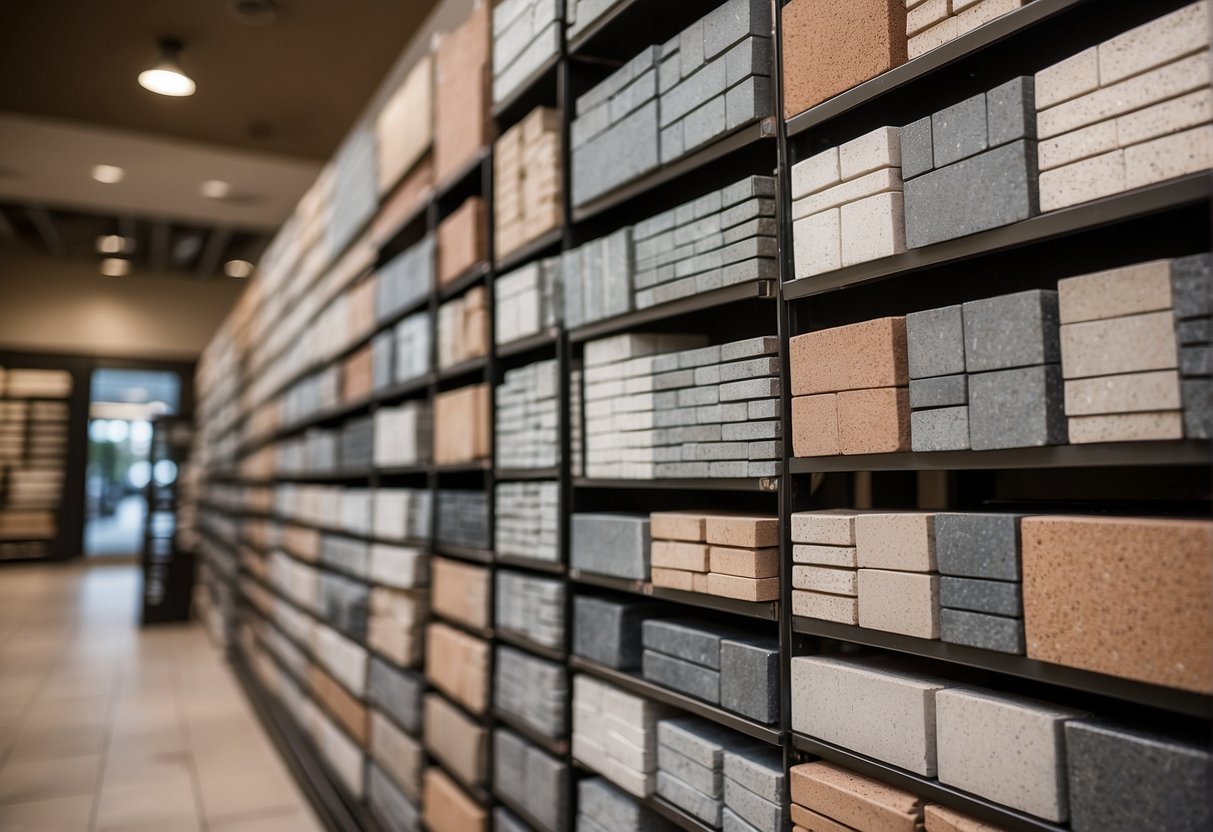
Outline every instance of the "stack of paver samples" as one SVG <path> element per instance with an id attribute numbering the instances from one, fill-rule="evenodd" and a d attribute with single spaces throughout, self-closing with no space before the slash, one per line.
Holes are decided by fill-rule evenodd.
<path id="1" fill-rule="evenodd" d="M 548 60 L 560 52 L 563 4 L 560 0 L 505 0 L 496 4 L 492 11 L 493 56 L 493 102 L 501 102 L 522 85 Z"/>
<path id="2" fill-rule="evenodd" d="M 424 300 L 434 284 L 435 255 L 433 237 L 429 236 L 389 260 L 378 272 L 374 305 L 376 321 L 382 323 L 395 317 L 403 310 Z"/>
<path id="3" fill-rule="evenodd" d="M 488 505 L 484 491 L 444 489 L 437 492 L 438 510 L 436 538 L 442 543 L 454 546 L 484 549 L 488 547 Z"/>
<path id="4" fill-rule="evenodd" d="M 536 577 L 522 573 L 502 570 L 495 574 L 494 610 L 495 628 L 517 634 L 547 647 L 558 648 L 564 643 L 564 583 L 558 580 Z"/>
<path id="5" fill-rule="evenodd" d="M 493 766 L 494 788 L 542 824 L 546 832 L 563 832 L 567 827 L 567 796 L 565 790 L 568 773 L 567 765 L 511 731 L 497 728 L 493 735 Z M 527 832 L 528 826 L 515 826 L 522 832 Z"/>
<path id="6" fill-rule="evenodd" d="M 854 625 L 858 623 L 858 587 L 855 539 L 855 511 L 834 511 L 793 513 L 791 522 L 792 558 L 792 613 L 796 615 Z"/>
<path id="7" fill-rule="evenodd" d="M 601 777 L 588 777 L 578 782 L 578 805 L 577 832 L 676 832 L 678 827 L 637 802 L 631 797 Z"/>
<path id="8" fill-rule="evenodd" d="M 655 512 L 650 517 L 652 544 L 650 559 L 653 585 L 752 601 L 769 601 L 778 598 L 778 523 L 776 517 L 749 517 L 687 512 Z"/>
<path id="9" fill-rule="evenodd" d="M 1008 514 L 939 513 L 935 515 L 934 525 L 936 557 L 940 574 L 940 634 L 943 641 L 1022 655 L 1025 647 L 1021 580 L 1019 516 Z"/>
<path id="10" fill-rule="evenodd" d="M 383 407 L 374 412 L 374 465 L 379 468 L 418 464 L 429 460 L 432 434 L 428 403 L 412 401 L 393 407 Z"/>
<path id="11" fill-rule="evenodd" d="M 573 723 L 572 754 L 579 762 L 599 772 L 622 789 L 638 797 L 645 797 L 653 792 L 656 784 L 656 767 L 657 725 L 659 720 L 673 715 L 672 709 L 583 674 L 577 674 L 573 680 Z"/>
<path id="12" fill-rule="evenodd" d="M 557 738 L 563 734 L 568 700 L 568 674 L 564 666 L 534 656 L 508 646 L 500 645 L 495 650 L 493 685 L 493 700 L 496 710 L 510 716 L 530 729 L 548 737 Z"/>
<path id="13" fill-rule="evenodd" d="M 558 364 L 554 359 L 507 370 L 496 391 L 495 408 L 497 455 L 496 465 L 501 469 L 518 468 L 525 469 L 555 467 L 559 460 Z"/>
<path id="14" fill-rule="evenodd" d="M 659 613 L 661 608 L 651 602 L 635 600 L 616 600 L 611 598 L 577 595 L 574 599 L 574 627 L 572 652 L 576 655 L 618 670 L 632 670 L 640 668 L 642 660 L 642 624 L 645 619 Z"/>
<path id="15" fill-rule="evenodd" d="M 586 476 L 607 478 L 744 477 L 774 476 L 779 473 L 778 408 L 779 383 L 776 338 L 761 338 L 670 353 L 669 349 L 703 343 L 697 336 L 627 334 L 585 344 L 585 384 Z"/>
<path id="16" fill-rule="evenodd" d="M 499 346 L 545 331 L 555 325 L 560 320 L 562 283 L 562 260 L 554 257 L 543 260 L 534 261 L 495 279 L 494 285 L 495 305 L 495 341 Z"/>
<path id="17" fill-rule="evenodd" d="M 559 503 L 559 488 L 556 482 L 522 482 L 503 482 L 496 485 L 495 534 L 494 538 L 496 554 L 550 562 L 559 561 L 557 516 Z"/>
<path id="18" fill-rule="evenodd" d="M 561 175 L 561 124 L 558 111 L 550 108 L 539 107 L 500 136 L 495 145 L 494 170 L 495 254 L 499 259 L 509 255 L 531 241 L 559 226 L 563 219 Z"/>

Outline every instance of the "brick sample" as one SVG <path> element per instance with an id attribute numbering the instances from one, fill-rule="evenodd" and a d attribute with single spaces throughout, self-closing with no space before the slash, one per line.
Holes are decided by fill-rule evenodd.
<path id="1" fill-rule="evenodd" d="M 907 55 L 905 6 L 901 0 L 865 0 L 861 4 L 841 6 L 822 0 L 793 0 L 783 12 L 784 95 L 784 118 L 790 118 L 828 99 L 905 62 Z"/>
<path id="2" fill-rule="evenodd" d="M 901 141 L 897 127 L 884 127 L 798 163 L 792 168 L 794 235 L 796 277 L 805 277 L 900 253 L 905 250 L 904 217 L 901 190 Z"/>
<path id="3" fill-rule="evenodd" d="M 910 425 L 905 318 L 893 317 L 808 333 L 789 339 L 793 404 L 793 444 L 796 455 L 817 455 L 833 450 L 832 437 L 837 436 L 837 448 L 844 454 L 881 453 L 910 450 Z M 831 413 L 831 401 L 820 394 L 835 394 Z"/>
<path id="4" fill-rule="evenodd" d="M 1207 693 L 1213 689 L 1213 659 L 1204 648 L 1213 632 L 1213 593 L 1209 588 L 1213 573 L 1213 548 L 1209 547 L 1213 525 L 1199 521 L 1081 517 L 1033 517 L 1022 520 L 1024 606 L 1028 657 L 1130 679 Z"/>
<path id="5" fill-rule="evenodd" d="M 893 764 L 925 776 L 934 776 L 936 768 L 935 693 L 946 688 L 947 684 L 933 677 L 886 668 L 897 666 L 893 663 L 817 656 L 792 658 L 792 723 L 795 730 Z"/>
<path id="6" fill-rule="evenodd" d="M 444 772 L 438 767 L 426 768 L 424 776 L 423 817 L 426 827 L 436 832 L 487 832 L 487 811 L 481 807 Z"/>
<path id="7" fill-rule="evenodd" d="M 907 1 L 906 33 L 908 37 L 907 52 L 910 59 L 916 58 L 964 35 L 995 19 L 1022 7 L 1029 0 L 954 0 L 926 2 Z"/>
<path id="8" fill-rule="evenodd" d="M 825 761 L 817 761 L 793 766 L 789 772 L 793 822 L 803 825 L 798 815 L 805 819 L 803 823 L 818 824 L 824 830 L 831 830 L 830 823 L 839 829 L 880 829 L 892 832 L 914 832 L 921 827 L 923 815 L 923 800 L 915 795 Z"/>
<path id="9" fill-rule="evenodd" d="M 994 801 L 1055 822 L 1063 822 L 1069 817 L 1065 775 L 1064 728 L 1066 721 L 1083 716 L 1083 712 L 986 690 L 956 688 L 939 692 L 935 697 L 938 752 L 938 774 L 940 781 L 988 798 Z"/>
<path id="10" fill-rule="evenodd" d="M 560 121 L 558 111 L 550 108 L 538 107 L 499 137 L 495 143 L 494 164 L 495 254 L 499 260 L 560 225 L 563 220 L 560 165 L 561 149 Z"/>
<path id="11" fill-rule="evenodd" d="M 673 710 L 580 673 L 573 678 L 573 755 L 578 761 L 599 772 L 621 789 L 638 797 L 649 796 L 656 787 L 658 723 L 673 714 Z M 581 812 L 591 814 L 615 815 L 621 812 L 636 820 L 634 804 L 619 804 L 609 811 L 605 805 L 596 810 L 586 805 L 587 794 L 581 786 Z M 615 828 L 612 823 L 604 828 Z"/>
<path id="12" fill-rule="evenodd" d="M 1207 169 L 1213 165 L 1213 99 L 1209 91 L 1209 19 L 1207 3 L 1201 1 L 1159 17 L 1037 73 L 1040 150 L 1040 197 L 1042 210 L 1050 211 Z"/>
<path id="13" fill-rule="evenodd" d="M 858 624 L 856 529 L 857 512 L 848 510 L 800 512 L 793 514 L 791 520 L 791 538 L 793 542 L 793 563 L 792 572 L 792 614 L 853 625 Z"/>
<path id="14" fill-rule="evenodd" d="M 930 130 L 910 124 L 902 141 L 902 156 L 927 161 L 930 167 L 903 169 L 906 245 L 913 249 L 1026 219 L 1038 213 L 1035 119 L 1024 117 L 1033 111 L 1033 79 L 1023 76 L 931 115 Z M 930 140 L 932 149 L 930 156 L 914 144 Z"/>
<path id="15" fill-rule="evenodd" d="M 489 114 L 491 71 L 490 65 L 491 11 L 487 3 L 471 8 L 466 19 L 438 41 L 434 51 L 434 138 L 433 155 L 435 180 L 445 182 L 470 162 L 480 150 L 488 146 L 491 140 L 491 125 Z"/>

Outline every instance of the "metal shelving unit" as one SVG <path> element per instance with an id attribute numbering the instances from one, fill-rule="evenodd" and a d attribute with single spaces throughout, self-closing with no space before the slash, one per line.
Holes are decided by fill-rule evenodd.
<path id="1" fill-rule="evenodd" d="M 1100 268 L 1208 247 L 1211 176 L 1196 174 L 1031 218 L 1022 222 L 820 275 L 794 280 L 789 168 L 804 157 L 884 124 L 903 124 L 1016 74 L 1028 74 L 1101 39 L 1186 2 L 1165 0 L 1154 6 L 1118 0 L 1034 0 L 964 36 L 789 119 L 771 117 L 743 127 L 678 160 L 575 208 L 571 203 L 570 125 L 575 98 L 646 45 L 664 40 L 703 15 L 703 7 L 650 0 L 617 0 L 605 15 L 574 37 L 491 113 L 499 132 L 518 122 L 535 105 L 555 106 L 563 115 L 563 224 L 501 258 L 493 251 L 493 153 L 488 147 L 433 189 L 424 206 L 402 218 L 382 242 L 381 256 L 439 221 L 472 192 L 486 200 L 489 230 L 487 258 L 341 350 L 344 358 L 408 314 L 425 311 L 435 323 L 439 304 L 483 284 L 491 316 L 488 354 L 376 391 L 364 400 L 334 406 L 241 446 L 242 454 L 307 429 L 375 411 L 381 406 L 483 380 L 495 390 L 507 369 L 554 357 L 559 369 L 559 464 L 539 469 L 498 468 L 496 450 L 485 460 L 455 466 L 426 463 L 390 468 L 288 475 L 245 481 L 231 471 L 216 472 L 213 481 L 262 485 L 295 482 L 482 488 L 489 497 L 489 545 L 483 549 L 446 545 L 435 539 L 404 543 L 486 569 L 492 587 L 499 569 L 515 569 L 563 584 L 565 642 L 554 648 L 497 626 L 491 599 L 487 628 L 432 617 L 497 646 L 507 645 L 777 746 L 790 766 L 810 757 L 826 759 L 1011 830 L 1062 832 L 1060 827 L 793 731 L 791 721 L 790 658 L 840 646 L 912 656 L 936 667 L 968 669 L 1065 699 L 1116 704 L 1209 727 L 1211 697 L 997 653 L 792 616 L 790 515 L 797 510 L 862 504 L 891 509 L 919 508 L 916 479 L 928 471 L 945 480 L 949 508 L 1002 503 L 998 485 L 1015 477 L 1046 476 L 1063 483 L 1096 469 L 1124 469 L 1136 495 L 1182 470 L 1169 495 L 1213 459 L 1213 444 L 1191 440 L 793 459 L 789 385 L 782 396 L 783 474 L 762 478 L 638 480 L 574 476 L 568 380 L 588 341 L 634 330 L 675 331 L 735 312 L 746 326 L 768 320 L 781 345 L 782 378 L 789 379 L 787 339 L 805 331 L 1002 293 L 1006 283 L 1042 286 L 1063 270 L 1081 274 L 1089 253 Z M 497 345 L 492 320 L 495 276 L 558 253 L 714 189 L 712 176 L 736 169 L 765 175 L 776 169 L 780 278 L 731 286 L 567 330 L 559 325 L 510 343 Z M 572 654 L 573 597 L 607 592 L 646 598 L 710 619 L 723 615 L 779 637 L 781 721 L 769 726 Z M 587 573 L 570 566 L 570 517 L 575 511 L 644 510 L 672 507 L 724 508 L 761 505 L 782 520 L 779 600 L 751 602 L 657 587 L 648 582 Z M 495 554 L 495 485 L 528 481 L 558 484 L 558 561 Z M 577 775 L 590 769 L 570 754 L 571 716 L 556 739 L 535 731 L 513 715 L 491 706 L 476 721 L 490 729 L 509 729 L 568 765 L 567 807 L 575 815 Z M 681 829 L 702 832 L 710 827 L 653 795 L 639 802 Z M 494 788 L 490 780 L 468 791 L 488 809 L 498 802 L 537 829 L 539 822 Z M 782 113 L 780 37 L 772 38 L 775 113 Z M 319 622 L 319 618 L 241 567 L 239 573 Z M 268 399 L 326 365 L 319 361 L 292 374 Z M 1204 492 L 1177 501 L 1184 506 L 1209 502 Z M 728 340 L 729 321 L 711 331 L 714 339 Z M 775 0 L 775 30 L 781 32 L 783 0 Z M 369 537 L 316 526 L 315 530 L 370 541 Z M 350 573 L 301 559 L 310 566 L 351 577 Z M 307 523 L 271 515 L 264 519 L 308 527 Z M 1140 505 L 1129 499 L 1116 503 L 1115 512 Z M 226 429 L 239 437 L 243 414 Z M 972 279 L 974 270 L 997 272 L 988 279 Z"/>

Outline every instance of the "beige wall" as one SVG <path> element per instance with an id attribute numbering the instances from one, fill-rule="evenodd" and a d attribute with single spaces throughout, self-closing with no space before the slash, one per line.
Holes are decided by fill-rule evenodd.
<path id="1" fill-rule="evenodd" d="M 11 248 L 0 248 L 0 349 L 134 358 L 195 359 L 214 333 L 243 288 L 243 283 L 225 278 L 193 279 L 186 276 L 134 274 L 121 278 L 103 277 L 94 262 L 53 259 Z"/>

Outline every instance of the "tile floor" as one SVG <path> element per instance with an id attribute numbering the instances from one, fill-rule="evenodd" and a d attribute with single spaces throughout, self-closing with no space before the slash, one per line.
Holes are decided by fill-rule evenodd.
<path id="1" fill-rule="evenodd" d="M 136 624 L 137 574 L 132 565 L 0 566 L 0 831 L 13 832 L 318 832 L 322 829 L 263 730 L 223 658 L 199 626 L 165 626 L 142 631 Z"/>

